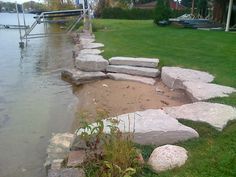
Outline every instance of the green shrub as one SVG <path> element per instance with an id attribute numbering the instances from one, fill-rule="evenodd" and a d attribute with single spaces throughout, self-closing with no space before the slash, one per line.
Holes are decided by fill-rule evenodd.
<path id="1" fill-rule="evenodd" d="M 130 9 L 114 8 L 104 8 L 101 13 L 101 18 L 108 19 L 123 19 L 138 20 L 142 20 L 153 19 L 154 17 L 154 10 L 137 9 L 137 8 Z"/>
<path id="2" fill-rule="evenodd" d="M 168 20 L 171 16 L 172 12 L 169 6 L 169 4 L 167 0 L 157 0 L 157 4 L 155 10 L 155 12 L 154 23 L 157 24 L 159 23 L 159 21 L 165 20 L 169 21 Z"/>

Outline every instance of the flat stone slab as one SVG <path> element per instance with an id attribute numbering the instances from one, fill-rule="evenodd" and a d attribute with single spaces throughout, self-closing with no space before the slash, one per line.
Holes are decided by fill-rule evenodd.
<path id="1" fill-rule="evenodd" d="M 226 105 L 215 103 L 201 102 L 197 102 L 195 103 L 182 105 L 182 106 L 171 107 L 167 107 L 163 108 L 166 113 L 172 117 L 174 117 L 178 119 L 185 119 L 195 121 L 204 122 L 208 123 L 217 129 L 221 131 L 227 124 L 228 121 L 236 119 L 236 108 Z"/>
<path id="2" fill-rule="evenodd" d="M 118 120 L 118 124 L 117 127 L 124 133 L 133 133 L 134 131 L 133 140 L 134 142 L 140 144 L 152 144 L 159 145 L 176 143 L 177 142 L 199 137 L 198 133 L 195 130 L 180 123 L 174 118 L 166 114 L 163 110 L 157 109 L 151 109 L 143 111 L 125 114 L 116 117 L 112 119 Z M 105 119 L 103 120 L 104 126 L 104 133 L 110 133 L 110 129 L 109 126 L 112 125 L 111 119 Z M 84 130 L 79 130 L 78 135 L 83 131 Z M 92 126 L 96 126 L 93 123 Z"/>
<path id="3" fill-rule="evenodd" d="M 156 80 L 152 78 L 143 77 L 139 76 L 135 76 L 126 74 L 118 73 L 107 73 L 107 76 L 112 79 L 116 80 L 129 81 L 133 81 L 142 83 L 146 84 L 153 85 L 155 84 Z"/>
<path id="4" fill-rule="evenodd" d="M 80 85 L 82 84 L 87 83 L 98 80 L 107 78 L 106 74 L 105 74 L 102 72 L 86 72 L 75 69 L 65 69 L 67 70 L 63 70 L 61 74 L 63 78 L 72 83 L 76 85 Z"/>
<path id="5" fill-rule="evenodd" d="M 165 146 L 158 147 L 153 151 L 148 161 L 148 163 L 152 168 L 154 171 L 159 172 L 160 172 L 172 169 L 184 165 L 188 157 L 187 152 L 185 149 L 179 146 L 169 145 L 163 145 Z"/>
<path id="6" fill-rule="evenodd" d="M 162 67 L 161 78 L 164 84 L 168 86 L 169 88 L 174 89 L 184 89 L 183 84 L 184 81 L 196 81 L 203 82 L 208 83 L 206 82 L 211 82 L 214 80 L 214 76 L 206 72 L 199 71 L 195 70 L 182 68 L 178 67 Z"/>
<path id="7" fill-rule="evenodd" d="M 55 170 L 49 170 L 48 175 L 48 177 L 85 177 L 85 174 L 83 170 L 82 169 L 74 168 L 63 168 L 65 169 Z"/>
<path id="8" fill-rule="evenodd" d="M 79 54 L 75 61 L 76 68 L 80 69 L 79 70 L 92 72 L 95 71 L 105 71 L 107 66 L 108 66 L 109 62 L 106 60 L 100 55 L 84 54 Z"/>
<path id="9" fill-rule="evenodd" d="M 135 75 L 147 77 L 157 77 L 160 73 L 158 69 L 142 67 L 127 66 L 123 65 L 108 65 L 106 69 L 107 72 L 121 73 Z"/>
<path id="10" fill-rule="evenodd" d="M 207 100 L 212 98 L 221 97 L 226 97 L 230 94 L 236 91 L 234 88 L 220 85 L 216 84 L 199 82 L 184 82 L 183 84 L 184 88 L 193 101 L 198 101 Z"/>
<path id="11" fill-rule="evenodd" d="M 95 39 L 93 38 L 80 38 L 80 44 L 84 45 L 95 42 Z"/>
<path id="12" fill-rule="evenodd" d="M 47 168 L 51 165 L 54 160 L 59 159 L 64 159 L 67 157 L 70 150 L 70 146 L 71 146 L 74 139 L 74 134 L 66 133 L 60 133 L 53 135 L 53 137 L 51 139 L 47 149 L 47 158 L 45 164 L 43 165 Z"/>
<path id="13" fill-rule="evenodd" d="M 104 47 L 104 44 L 100 43 L 86 43 L 88 44 L 84 44 L 83 47 L 85 49 L 91 49 L 100 48 Z"/>
<path id="14" fill-rule="evenodd" d="M 86 158 L 86 154 L 85 150 L 80 150 L 76 151 L 73 151 L 69 152 L 67 167 L 76 167 L 80 166 L 85 162 Z"/>
<path id="15" fill-rule="evenodd" d="M 89 54 L 98 55 L 102 53 L 104 51 L 102 51 L 98 49 L 82 49 L 84 50 L 80 50 L 79 53 L 80 54 Z"/>
<path id="16" fill-rule="evenodd" d="M 142 58 L 126 57 L 113 57 L 109 59 L 109 63 L 112 65 L 123 65 L 136 66 L 145 67 L 156 68 L 158 66 L 159 60 L 160 59 L 154 58 L 156 59 L 152 58 Z"/>
<path id="17" fill-rule="evenodd" d="M 86 39 L 95 39 L 95 36 L 89 33 L 80 33 L 79 36 L 80 39 L 83 39 L 81 38 Z"/>

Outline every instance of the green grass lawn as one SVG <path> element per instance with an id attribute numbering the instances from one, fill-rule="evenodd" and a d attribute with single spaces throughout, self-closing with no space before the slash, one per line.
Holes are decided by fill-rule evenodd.
<path id="1" fill-rule="evenodd" d="M 236 33 L 229 33 L 213 31 L 205 31 L 186 29 L 180 29 L 168 27 L 157 27 L 150 21 L 111 20 L 94 20 L 94 30 L 97 41 L 105 44 L 104 58 L 108 58 L 114 56 L 153 57 L 159 58 L 162 66 L 166 65 L 171 66 L 179 66 L 207 71 L 216 77 L 214 82 L 219 84 L 236 87 Z M 183 121 L 184 124 L 194 128 L 199 132 L 200 138 L 179 144 L 189 150 L 189 158 L 187 162 L 183 167 L 162 173 L 158 174 L 153 173 L 150 169 L 146 168 L 141 176 L 150 177 L 236 177 L 236 122 L 232 122 L 225 128 L 223 132 L 219 132 L 206 124 L 187 121 Z M 236 93 L 227 98 L 218 98 L 210 101 L 225 103 L 236 106 Z M 145 156 L 149 156 L 153 148 L 150 146 L 141 147 Z"/>
<path id="2" fill-rule="evenodd" d="M 107 58 L 114 56 L 152 57 L 156 57 L 160 59 L 160 65 L 179 66 L 208 71 L 216 77 L 214 82 L 220 84 L 231 86 L 236 88 L 236 33 L 228 33 L 216 31 L 204 31 L 188 29 L 181 29 L 166 27 L 158 27 L 151 22 L 153 21 L 121 20 L 94 20 L 94 27 L 97 41 L 101 42 L 105 44 L 105 51 L 103 55 Z M 236 93 L 229 98 L 219 99 L 213 100 L 215 101 L 236 106 Z"/>

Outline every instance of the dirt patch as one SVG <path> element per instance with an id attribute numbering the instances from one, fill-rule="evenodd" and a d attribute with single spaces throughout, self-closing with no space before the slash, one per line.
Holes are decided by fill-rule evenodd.
<path id="1" fill-rule="evenodd" d="M 86 118 L 89 122 L 97 118 L 97 112 L 106 112 L 108 116 L 115 116 L 126 113 L 137 111 L 141 111 L 147 109 L 156 109 L 169 106 L 177 106 L 192 102 L 184 92 L 185 91 L 177 90 L 173 91 L 166 87 L 159 79 L 154 86 L 149 85 L 135 82 L 127 81 L 117 81 L 106 79 L 107 80 L 102 80 L 92 83 L 87 84 L 74 88 L 74 92 L 78 97 L 79 101 L 78 106 L 76 119 L 75 119 L 72 127 L 72 131 L 79 127 L 81 113 L 86 113 Z"/>

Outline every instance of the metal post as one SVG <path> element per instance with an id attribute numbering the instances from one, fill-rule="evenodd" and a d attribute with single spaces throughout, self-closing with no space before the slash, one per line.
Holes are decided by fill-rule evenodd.
<path id="1" fill-rule="evenodd" d="M 24 5 L 22 4 L 23 20 L 24 23 L 25 35 L 27 31 L 26 26 L 25 16 L 24 9 Z M 26 36 L 26 47 L 27 45 L 27 34 Z"/>
<path id="2" fill-rule="evenodd" d="M 85 0 L 82 0 L 83 11 L 84 17 L 84 25 L 86 20 L 85 17 L 86 19 L 85 12 L 86 14 L 85 7 Z"/>
<path id="3" fill-rule="evenodd" d="M 226 27 L 225 31 L 228 32 L 229 30 L 231 17 L 233 2 L 233 0 L 230 0 L 229 3 L 228 11 L 227 20 Z"/>
<path id="4" fill-rule="evenodd" d="M 20 23 L 19 14 L 17 2 L 15 2 L 16 6 L 17 16 L 18 22 L 19 32 L 20 36 L 20 40 L 19 44 L 22 49 L 24 46 L 24 42 L 22 41 L 22 37 Z"/>

